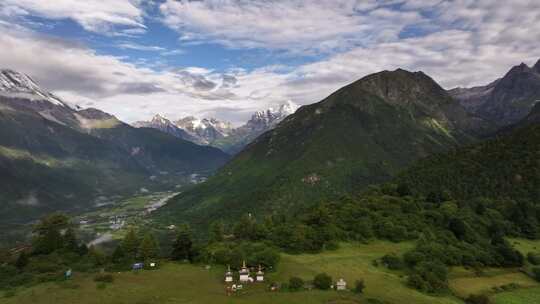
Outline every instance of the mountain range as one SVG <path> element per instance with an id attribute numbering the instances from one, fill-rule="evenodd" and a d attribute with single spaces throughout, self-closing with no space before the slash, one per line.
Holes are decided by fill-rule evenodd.
<path id="1" fill-rule="evenodd" d="M 202 145 L 207 145 L 217 147 L 230 154 L 238 153 L 245 146 L 261 134 L 272 129 L 286 117 L 295 112 L 298 106 L 290 101 L 280 105 L 276 109 L 272 108 L 262 111 L 255 112 L 247 122 L 235 129 L 230 122 L 223 122 L 214 118 L 206 118 L 200 119 L 193 116 L 190 116 L 174 121 L 169 120 L 158 114 L 153 117 L 150 121 L 138 121 L 132 125 L 138 128 L 144 127 L 157 129 L 177 137 Z"/>
<path id="2" fill-rule="evenodd" d="M 139 129 L 131 127 L 111 115 L 96 109 L 77 109 L 43 89 L 27 75 L 9 70 L 0 70 L 0 172 L 0 220 L 3 225 L 25 223 L 49 212 L 78 210 L 106 202 L 119 195 L 132 195 L 143 187 L 150 190 L 169 189 L 182 182 L 186 175 L 196 172 L 210 172 L 225 163 L 229 156 L 216 148 L 200 146 L 152 129 Z"/>
<path id="3" fill-rule="evenodd" d="M 478 135 L 492 132 L 491 124 L 471 114 L 430 77 L 421 72 L 411 72 L 400 69 L 393 71 L 385 71 L 367 76 L 335 92 L 320 102 L 302 107 L 282 121 L 277 127 L 258 137 L 206 182 L 178 196 L 159 213 L 169 220 L 188 220 L 195 224 L 204 225 L 213 220 L 224 219 L 231 220 L 245 213 L 270 214 L 284 210 L 299 210 L 325 200 L 331 200 L 363 188 L 370 184 L 389 180 L 414 161 L 432 154 L 443 152 L 458 146 L 475 142 Z"/>
<path id="4" fill-rule="evenodd" d="M 529 113 L 536 103 L 540 102 L 540 59 L 532 68 L 523 63 L 514 67 L 503 77 L 494 81 L 484 86 L 469 88 L 458 88 L 448 91 L 452 96 L 460 101 L 460 102 L 468 111 L 486 119 L 500 126 L 507 126 L 518 123 L 522 119 Z"/>

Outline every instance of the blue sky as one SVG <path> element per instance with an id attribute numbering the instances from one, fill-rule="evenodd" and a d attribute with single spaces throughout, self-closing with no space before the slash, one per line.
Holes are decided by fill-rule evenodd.
<path id="1" fill-rule="evenodd" d="M 158 113 L 175 120 L 185 115 L 212 116 L 238 124 L 248 119 L 252 112 L 288 101 L 303 104 L 315 103 L 342 86 L 373 72 L 401 68 L 424 71 L 445 87 L 470 86 L 488 83 L 521 62 L 532 64 L 539 58 L 540 2 L 524 0 L 505 2 L 491 0 L 330 0 L 202 0 L 198 1 L 178 0 L 85 0 L 3 0 L 0 4 L 0 62 L 0 67 L 11 68 L 29 74 L 44 86 L 70 102 L 86 107 L 98 107 L 130 122 L 148 118 Z"/>

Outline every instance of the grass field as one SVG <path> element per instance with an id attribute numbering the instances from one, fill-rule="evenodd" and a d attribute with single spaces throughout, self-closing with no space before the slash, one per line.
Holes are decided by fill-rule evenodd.
<path id="1" fill-rule="evenodd" d="M 310 281 L 316 273 L 327 272 L 336 280 L 342 277 L 351 284 L 357 279 L 364 279 L 366 284 L 365 295 L 359 296 L 351 292 L 321 291 L 314 290 L 299 292 L 266 292 L 266 284 L 251 284 L 243 293 L 229 297 L 225 295 L 222 279 L 224 268 L 215 266 L 208 270 L 201 266 L 171 263 L 165 264 L 161 269 L 154 271 L 146 271 L 136 274 L 130 272 L 114 274 L 116 280 L 104 289 L 96 288 L 97 284 L 92 280 L 92 275 L 77 274 L 69 283 L 48 283 L 29 288 L 18 290 L 15 296 L 10 298 L 0 298 L 0 303 L 13 304 L 53 304 L 73 303 L 88 304 L 110 304 L 198 303 L 284 303 L 330 303 L 334 304 L 357 303 L 371 303 L 370 299 L 377 299 L 384 303 L 462 303 L 457 299 L 450 297 L 432 297 L 415 291 L 404 286 L 404 279 L 400 274 L 386 270 L 383 266 L 376 267 L 371 264 L 373 260 L 391 252 L 399 254 L 411 248 L 412 243 L 403 243 L 375 242 L 368 245 L 357 245 L 343 244 L 339 250 L 313 255 L 283 255 L 278 271 L 267 276 L 267 281 L 287 282 L 290 276 L 300 276 Z"/>
<path id="2" fill-rule="evenodd" d="M 527 304 L 540 303 L 540 286 L 535 288 L 527 288 L 509 292 L 500 293 L 493 296 L 493 300 L 494 304 Z"/>
<path id="3" fill-rule="evenodd" d="M 199 303 L 269 303 L 329 303 L 333 304 L 358 303 L 377 303 L 452 304 L 463 303 L 458 297 L 464 298 L 470 294 L 486 293 L 490 294 L 495 304 L 540 303 L 540 284 L 514 269 L 484 269 L 482 276 L 478 276 L 471 271 L 461 267 L 452 269 L 450 276 L 450 285 L 454 295 L 431 296 L 416 291 L 405 286 L 405 277 L 403 273 L 389 270 L 382 266 L 374 266 L 373 261 L 389 253 L 401 254 L 412 248 L 415 244 L 407 242 L 397 243 L 378 241 L 368 244 L 342 244 L 338 250 L 315 254 L 306 254 L 296 255 L 282 254 L 282 259 L 276 272 L 268 273 L 264 284 L 251 284 L 240 294 L 226 297 L 223 282 L 224 267 L 215 266 L 208 270 L 201 265 L 180 264 L 169 262 L 156 271 L 143 271 L 137 274 L 131 272 L 115 273 L 115 281 L 103 289 L 98 289 L 91 274 L 76 274 L 71 281 L 59 283 L 47 283 L 16 291 L 16 295 L 10 298 L 0 298 L 0 304 L 62 304 L 67 303 L 94 304 L 110 304 Z M 269 292 L 266 285 L 270 282 L 288 282 L 290 277 L 297 276 L 307 280 L 312 280 L 315 274 L 325 272 L 331 275 L 336 282 L 340 277 L 346 280 L 352 289 L 355 280 L 363 279 L 366 286 L 364 295 L 357 295 L 352 292 L 320 291 L 315 290 L 298 292 Z M 495 293 L 492 288 L 511 283 L 518 284 L 520 288 L 512 291 Z M 380 302 L 373 302 L 374 298 Z"/>
<path id="4" fill-rule="evenodd" d="M 510 241 L 510 243 L 523 254 L 525 255 L 530 252 L 533 252 L 540 253 L 540 240 L 534 240 L 524 239 L 512 238 L 508 240 Z"/>
<path id="5" fill-rule="evenodd" d="M 521 288 L 537 287 L 540 286 L 538 283 L 531 278 L 515 269 L 488 269 L 483 272 L 482 276 L 476 276 L 471 273 L 466 275 L 464 271 L 460 271 L 460 275 L 453 275 L 450 281 L 450 287 L 457 296 L 464 298 L 472 294 L 476 294 L 493 293 L 495 288 L 511 284 L 517 284 Z"/>

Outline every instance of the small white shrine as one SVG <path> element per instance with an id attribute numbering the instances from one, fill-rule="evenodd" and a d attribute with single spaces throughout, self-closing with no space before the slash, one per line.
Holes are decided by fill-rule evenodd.
<path id="1" fill-rule="evenodd" d="M 245 261 L 243 261 L 243 265 L 239 272 L 239 281 L 242 282 L 248 282 L 250 281 L 249 272 L 248 267 L 247 269 Z"/>
<path id="2" fill-rule="evenodd" d="M 228 266 L 228 269 L 226 273 L 225 274 L 225 282 L 228 283 L 233 282 L 233 274 L 230 269 L 230 266 Z"/>
<path id="3" fill-rule="evenodd" d="M 343 278 L 340 278 L 338 282 L 336 284 L 336 288 L 338 291 L 341 290 L 346 290 L 347 286 L 346 280 L 345 282 Z"/>
<path id="4" fill-rule="evenodd" d="M 262 268 L 259 264 L 259 268 L 257 273 L 256 274 L 256 281 L 259 282 L 263 282 L 264 280 L 264 271 L 263 273 Z"/>

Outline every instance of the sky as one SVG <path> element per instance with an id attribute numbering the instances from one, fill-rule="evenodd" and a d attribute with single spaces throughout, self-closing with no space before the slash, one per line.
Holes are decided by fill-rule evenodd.
<path id="1" fill-rule="evenodd" d="M 487 84 L 522 62 L 532 65 L 540 58 L 540 0 L 451 0 L 200 0 L 196 1 L 178 0 L 0 0 L 0 68 L 9 68 L 29 75 L 44 87 L 71 103 L 104 110 L 127 122 L 149 119 L 157 113 L 174 120 L 189 115 L 222 119 L 237 125 L 247 120 L 253 112 L 290 101 L 300 105 L 317 102 L 341 87 L 371 73 L 400 68 L 427 73 L 446 89 Z"/>

